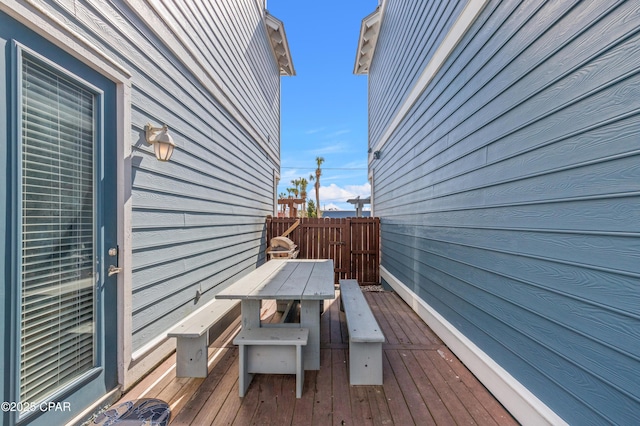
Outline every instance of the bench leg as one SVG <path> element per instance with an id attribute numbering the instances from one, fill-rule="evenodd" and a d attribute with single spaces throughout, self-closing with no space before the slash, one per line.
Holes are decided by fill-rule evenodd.
<path id="1" fill-rule="evenodd" d="M 239 345 L 239 396 L 243 398 L 253 378 L 253 374 L 248 373 L 248 357 L 247 351 L 248 347 L 245 345 Z"/>
<path id="2" fill-rule="evenodd" d="M 373 342 L 369 343 L 355 342 L 349 342 L 349 369 L 350 385 L 383 385 L 382 360 L 382 343 Z"/>
<path id="3" fill-rule="evenodd" d="M 303 390 L 304 380 L 304 362 L 303 347 L 300 345 L 295 345 L 295 371 L 290 370 L 293 366 L 289 362 L 286 372 L 276 371 L 272 371 L 270 368 L 256 368 L 255 362 L 250 361 L 249 349 L 253 346 L 259 346 L 262 348 L 258 351 L 263 355 L 259 358 L 273 358 L 276 364 L 281 363 L 281 358 L 277 356 L 273 356 L 274 352 L 286 346 L 270 346 L 272 352 L 265 352 L 268 348 L 265 346 L 247 344 L 249 345 L 238 345 L 239 353 L 239 396 L 244 397 L 253 378 L 254 374 L 249 372 L 250 369 L 266 373 L 284 374 L 294 372 L 296 376 L 296 398 L 301 398 Z M 263 356 L 270 353 L 271 356 Z M 260 366 L 265 367 L 265 365 Z"/>
<path id="4" fill-rule="evenodd" d="M 304 376 L 303 353 L 303 349 L 301 345 L 297 345 L 296 348 L 296 398 L 301 398 L 302 396 L 304 381 Z"/>
<path id="5" fill-rule="evenodd" d="M 208 373 L 208 333 L 198 338 L 177 337 L 176 358 L 176 377 L 187 377 L 206 378 Z"/>

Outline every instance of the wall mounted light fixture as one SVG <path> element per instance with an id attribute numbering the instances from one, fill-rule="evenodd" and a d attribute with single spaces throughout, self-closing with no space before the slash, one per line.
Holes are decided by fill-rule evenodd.
<path id="1" fill-rule="evenodd" d="M 159 161 L 168 161 L 173 153 L 175 146 L 175 144 L 172 138 L 169 134 L 167 125 L 163 125 L 162 127 L 155 127 L 148 123 L 145 127 L 145 133 L 147 144 L 154 145 L 154 149 L 156 157 Z"/>
<path id="2" fill-rule="evenodd" d="M 381 153 L 379 150 L 373 152 L 373 158 L 377 160 L 378 159 L 380 159 Z"/>

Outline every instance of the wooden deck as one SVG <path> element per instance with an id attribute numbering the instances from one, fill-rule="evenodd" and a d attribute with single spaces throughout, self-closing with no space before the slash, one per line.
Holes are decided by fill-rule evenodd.
<path id="1" fill-rule="evenodd" d="M 348 386 L 348 344 L 344 315 L 338 308 L 339 303 L 333 300 L 325 302 L 325 310 L 322 316 L 321 371 L 306 371 L 302 399 L 295 399 L 295 375 L 256 375 L 245 397 L 238 398 L 238 350 L 230 342 L 239 328 L 239 321 L 232 325 L 210 348 L 209 374 L 206 379 L 175 378 L 175 354 L 170 357 L 151 374 L 129 391 L 119 402 L 141 398 L 158 398 L 168 402 L 172 409 L 171 425 L 247 425 L 252 424 L 297 425 L 430 425 L 476 424 L 483 425 L 509 425 L 517 423 L 510 415 L 425 324 L 396 294 L 391 292 L 365 292 L 366 297 L 387 339 L 383 347 L 384 386 Z M 275 303 L 263 306 L 262 318 L 276 321 Z"/>

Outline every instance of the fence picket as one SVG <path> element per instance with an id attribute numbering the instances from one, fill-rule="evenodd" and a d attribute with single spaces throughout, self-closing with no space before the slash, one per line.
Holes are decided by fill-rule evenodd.
<path id="1" fill-rule="evenodd" d="M 356 279 L 362 285 L 380 284 L 379 270 L 380 258 L 379 236 L 380 230 L 380 218 L 349 218 L 345 219 L 323 218 L 276 218 L 268 216 L 266 222 L 266 229 L 267 243 L 274 237 L 279 236 L 293 225 L 297 219 L 301 222 L 288 236 L 298 247 L 300 259 L 316 259 L 329 258 L 334 260 L 335 283 L 342 279 Z"/>

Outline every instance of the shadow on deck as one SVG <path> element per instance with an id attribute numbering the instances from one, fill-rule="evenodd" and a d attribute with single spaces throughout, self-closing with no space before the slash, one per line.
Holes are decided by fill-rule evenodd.
<path id="1" fill-rule="evenodd" d="M 337 299 L 325 302 L 325 310 L 322 315 L 321 366 L 320 371 L 306 371 L 302 399 L 295 399 L 295 375 L 256 375 L 243 399 L 238 397 L 238 350 L 231 342 L 239 327 L 239 319 L 209 347 L 209 376 L 205 379 L 175 378 L 175 354 L 170 357 L 151 374 L 129 391 L 119 402 L 141 398 L 159 398 L 171 404 L 171 425 L 247 425 L 251 424 L 298 425 L 360 425 L 457 424 L 508 425 L 517 423 L 495 398 L 465 367 L 421 319 L 394 292 L 365 292 L 366 297 L 388 341 L 383 346 L 384 386 L 348 386 L 348 341 L 344 313 L 340 312 Z M 263 319 L 276 321 L 275 303 L 265 304 L 262 314 Z"/>

